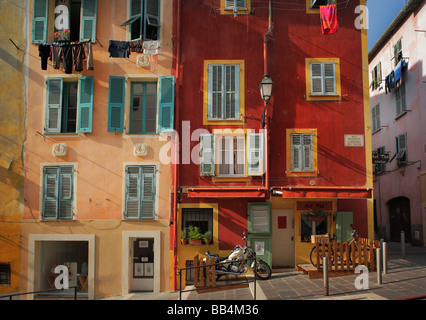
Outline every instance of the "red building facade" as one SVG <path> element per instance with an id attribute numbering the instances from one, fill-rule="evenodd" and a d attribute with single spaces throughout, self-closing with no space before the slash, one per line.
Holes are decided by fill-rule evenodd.
<path id="1" fill-rule="evenodd" d="M 370 123 L 368 91 L 368 62 L 365 29 L 355 27 L 365 1 L 350 1 L 336 6 L 338 29 L 336 33 L 323 35 L 318 1 L 307 0 L 293 1 L 224 1 L 176 0 L 174 4 L 175 15 L 174 30 L 176 93 L 175 128 L 177 134 L 171 139 L 179 139 L 179 151 L 173 168 L 172 217 L 171 229 L 176 240 L 171 243 L 174 268 L 183 268 L 197 253 L 204 254 L 206 249 L 225 256 L 236 244 L 241 244 L 242 232 L 248 233 L 250 243 L 256 247 L 257 253 L 273 267 L 290 266 L 309 260 L 310 235 L 328 233 L 342 239 L 349 237 L 351 223 L 363 237 L 373 237 Z M 178 240 L 183 229 L 189 231 L 189 226 L 197 226 L 202 233 L 210 232 L 214 235 L 211 243 L 201 245 L 181 244 Z M 272 97 L 264 102 L 259 92 L 259 85 L 266 74 L 273 82 Z M 313 222 L 312 215 L 321 218 Z"/>

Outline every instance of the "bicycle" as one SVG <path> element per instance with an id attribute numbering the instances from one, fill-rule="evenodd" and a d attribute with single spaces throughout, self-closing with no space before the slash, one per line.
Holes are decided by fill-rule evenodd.
<path id="1" fill-rule="evenodd" d="M 328 234 L 321 237 L 322 248 L 323 249 L 319 251 L 318 256 L 320 264 L 324 257 L 330 258 L 330 262 L 333 266 L 335 257 L 336 257 L 338 263 L 348 264 L 353 264 L 352 256 L 355 261 L 363 261 L 369 268 L 370 262 L 366 258 L 364 250 L 358 250 L 363 249 L 358 232 L 352 226 L 352 234 L 351 238 L 347 241 L 345 243 L 347 247 L 347 259 L 343 256 L 341 256 L 340 243 L 334 242 L 336 239 L 336 237 L 329 237 Z M 310 253 L 310 261 L 313 266 L 317 269 L 317 264 L 313 261 L 317 261 L 317 245 L 314 245 Z M 370 248 L 368 244 L 364 244 L 368 252 Z M 354 248 L 354 253 L 352 253 L 352 248 Z M 353 242 L 354 246 L 351 246 Z M 334 244 L 337 244 L 336 248 Z M 329 249 L 331 254 L 329 254 Z"/>

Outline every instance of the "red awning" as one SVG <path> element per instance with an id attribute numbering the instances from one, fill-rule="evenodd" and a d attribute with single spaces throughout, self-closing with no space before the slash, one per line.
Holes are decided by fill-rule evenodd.
<path id="1" fill-rule="evenodd" d="M 193 188 L 188 188 L 188 197 L 195 198 L 265 198 L 266 194 L 266 189 L 262 187 L 257 187 L 253 188 L 243 187 L 237 188 L 239 187 L 195 187 Z"/>
<path id="2" fill-rule="evenodd" d="M 348 189 L 330 188 L 312 189 L 308 188 L 284 188 L 279 190 L 282 194 L 282 198 L 327 198 L 350 199 L 363 199 L 372 198 L 372 189 L 362 189 L 348 188 Z"/>

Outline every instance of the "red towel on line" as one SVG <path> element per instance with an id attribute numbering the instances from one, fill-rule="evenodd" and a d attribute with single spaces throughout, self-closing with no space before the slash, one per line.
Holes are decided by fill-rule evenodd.
<path id="1" fill-rule="evenodd" d="M 321 20 L 322 34 L 329 34 L 336 33 L 338 29 L 338 25 L 336 8 L 335 4 L 331 4 L 333 5 L 321 6 L 320 7 L 320 14 Z"/>

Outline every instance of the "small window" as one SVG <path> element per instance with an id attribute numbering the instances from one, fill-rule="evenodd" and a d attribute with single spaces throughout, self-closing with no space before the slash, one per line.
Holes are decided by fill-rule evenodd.
<path id="1" fill-rule="evenodd" d="M 403 56 L 402 47 L 402 39 L 399 39 L 395 45 L 394 46 L 394 54 L 393 61 L 394 59 L 394 64 L 396 67 L 401 59 L 402 61 Z"/>
<path id="2" fill-rule="evenodd" d="M 405 83 L 401 83 L 400 85 L 395 88 L 396 108 L 396 116 L 398 116 L 402 114 L 406 111 L 406 98 Z"/>
<path id="3" fill-rule="evenodd" d="M 237 16 L 241 14 L 250 14 L 251 8 L 251 0 L 220 0 L 221 8 L 221 14 L 233 14 Z"/>
<path id="4" fill-rule="evenodd" d="M 130 16 L 128 20 L 124 22 L 121 26 L 129 26 L 130 38 L 132 40 L 140 39 L 145 40 L 159 40 L 159 28 L 161 27 L 159 18 L 160 14 L 159 10 L 160 8 L 160 4 L 159 0 L 131 0 L 130 5 Z"/>
<path id="5" fill-rule="evenodd" d="M 335 4 L 335 0 L 310 0 L 310 7 L 311 9 L 316 8 L 320 8 L 320 6 Z"/>
<path id="6" fill-rule="evenodd" d="M 374 165 L 374 174 L 377 175 L 386 172 L 386 163 L 379 163 Z M 386 151 L 385 146 L 379 147 L 376 151 L 377 154 L 380 155 L 386 154 Z"/>
<path id="7" fill-rule="evenodd" d="M 11 264 L 9 263 L 0 263 L 0 286 L 10 286 L 11 284 Z"/>
<path id="8" fill-rule="evenodd" d="M 396 157 L 398 165 L 399 166 L 400 166 L 407 163 L 408 159 L 407 148 L 407 134 L 403 134 L 396 137 L 397 154 Z"/>
<path id="9" fill-rule="evenodd" d="M 372 80 L 371 84 L 372 90 L 373 91 L 378 87 L 380 86 L 382 80 L 381 79 L 381 62 L 379 62 L 375 67 L 372 72 Z"/>
<path id="10" fill-rule="evenodd" d="M 313 172 L 313 134 L 291 134 L 291 171 L 298 172 Z"/>
<path id="11" fill-rule="evenodd" d="M 156 166 L 126 166 L 126 182 L 125 197 L 126 201 L 125 208 L 125 218 L 129 220 L 154 220 L 156 216 L 155 212 L 156 192 Z"/>
<path id="12" fill-rule="evenodd" d="M 246 0 L 225 0 L 225 10 L 231 10 L 235 9 L 240 10 L 246 10 L 247 8 L 246 4 Z"/>
<path id="13" fill-rule="evenodd" d="M 381 129 L 380 116 L 380 106 L 378 103 L 376 106 L 372 108 L 372 131 L 373 133 Z"/>
<path id="14" fill-rule="evenodd" d="M 340 59 L 336 58 L 309 58 L 305 59 L 306 77 L 306 99 L 309 101 L 341 101 L 340 65 Z"/>
<path id="15" fill-rule="evenodd" d="M 305 214 L 301 214 L 301 242 L 311 242 L 311 235 L 323 235 L 328 233 L 328 217 L 313 217 L 307 213 Z"/>
<path id="16" fill-rule="evenodd" d="M 42 218 L 45 220 L 69 220 L 73 218 L 74 184 L 74 166 L 46 166 L 43 170 L 43 201 Z"/>
<path id="17" fill-rule="evenodd" d="M 186 230 L 188 235 L 189 227 L 191 226 L 199 228 L 200 233 L 204 234 L 208 231 L 213 234 L 213 208 L 182 208 L 182 230 Z"/>
<path id="18" fill-rule="evenodd" d="M 157 113 L 157 83 L 145 82 L 147 83 L 139 82 L 132 82 L 131 87 L 131 97 L 130 101 L 131 105 L 130 120 L 130 134 L 145 133 L 156 133 Z"/>

